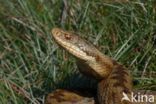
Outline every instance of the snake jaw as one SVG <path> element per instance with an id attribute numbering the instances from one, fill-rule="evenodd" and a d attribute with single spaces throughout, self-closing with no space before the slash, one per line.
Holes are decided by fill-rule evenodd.
<path id="1" fill-rule="evenodd" d="M 87 55 L 87 53 L 85 51 L 85 46 L 84 46 L 81 44 L 78 43 L 80 42 L 76 40 L 79 40 L 78 36 L 74 35 L 74 37 L 72 33 L 72 35 L 63 31 L 62 30 L 58 28 L 54 28 L 53 30 L 52 28 L 52 34 L 57 43 L 65 49 L 70 53 L 80 59 L 86 61 L 90 61 L 94 62 L 96 60 L 95 57 Z"/>

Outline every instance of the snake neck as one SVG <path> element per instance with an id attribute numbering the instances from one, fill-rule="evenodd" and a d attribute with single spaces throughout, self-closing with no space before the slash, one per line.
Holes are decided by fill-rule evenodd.
<path id="1" fill-rule="evenodd" d="M 101 80 L 98 85 L 98 92 L 97 92 L 99 104 L 132 104 L 132 103 L 126 100 L 121 101 L 123 100 L 121 99 L 125 96 L 122 94 L 126 94 L 129 97 L 131 93 L 132 89 L 132 81 L 129 71 L 122 65 L 121 65 L 114 61 L 114 67 L 112 71 L 108 77 L 108 78 Z"/>
<path id="2" fill-rule="evenodd" d="M 77 66 L 80 72 L 85 75 L 91 78 L 95 79 L 99 81 L 99 80 L 106 79 L 110 74 L 113 69 L 113 63 L 112 59 L 106 56 L 102 55 L 96 55 L 95 57 L 96 61 L 90 62 L 85 61 L 78 59 L 77 60 Z"/>

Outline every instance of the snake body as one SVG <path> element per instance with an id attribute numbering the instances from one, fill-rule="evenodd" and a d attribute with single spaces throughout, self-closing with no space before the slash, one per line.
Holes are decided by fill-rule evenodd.
<path id="1" fill-rule="evenodd" d="M 124 66 L 107 56 L 103 54 L 90 43 L 84 39 L 83 39 L 77 35 L 71 32 L 66 31 L 58 28 L 53 28 L 52 33 L 54 39 L 59 45 L 60 46 L 71 54 L 76 57 L 77 62 L 77 66 L 78 66 L 81 73 L 98 80 L 97 97 L 97 101 L 92 97 L 84 96 L 81 94 L 76 92 L 64 90 L 57 90 L 52 93 L 48 95 L 46 102 L 48 104 L 99 104 L 132 104 L 130 101 L 126 100 L 122 100 L 123 96 L 123 93 L 127 95 L 129 97 L 132 91 L 132 80 L 129 72 Z"/>

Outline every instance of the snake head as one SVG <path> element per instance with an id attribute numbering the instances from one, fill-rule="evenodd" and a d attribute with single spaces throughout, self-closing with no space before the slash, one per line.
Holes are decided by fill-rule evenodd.
<path id="1" fill-rule="evenodd" d="M 69 32 L 63 30 L 58 28 L 54 28 L 53 30 L 52 28 L 52 34 L 57 43 L 66 50 L 73 55 L 78 58 L 85 61 L 95 61 L 95 55 L 99 52 L 95 52 L 93 51 L 98 51 L 94 46 L 87 41 L 81 38 L 77 35 L 73 33 Z"/>

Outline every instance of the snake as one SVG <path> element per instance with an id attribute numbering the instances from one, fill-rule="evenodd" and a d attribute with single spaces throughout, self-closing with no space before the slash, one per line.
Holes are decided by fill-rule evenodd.
<path id="1" fill-rule="evenodd" d="M 97 80 L 98 84 L 97 85 L 97 90 L 96 95 L 89 95 L 85 94 L 85 90 L 81 92 L 77 91 L 59 89 L 47 95 L 45 102 L 47 104 L 135 104 L 130 101 L 131 100 L 123 99 L 123 97 L 128 97 L 128 99 L 131 95 L 133 85 L 132 81 L 132 77 L 129 70 L 123 65 L 115 60 L 99 51 L 95 46 L 88 41 L 82 38 L 78 35 L 75 33 L 61 29 L 62 28 L 53 28 L 51 32 L 52 36 L 57 44 L 76 58 L 76 61 L 79 71 L 83 74 L 87 76 Z"/>

